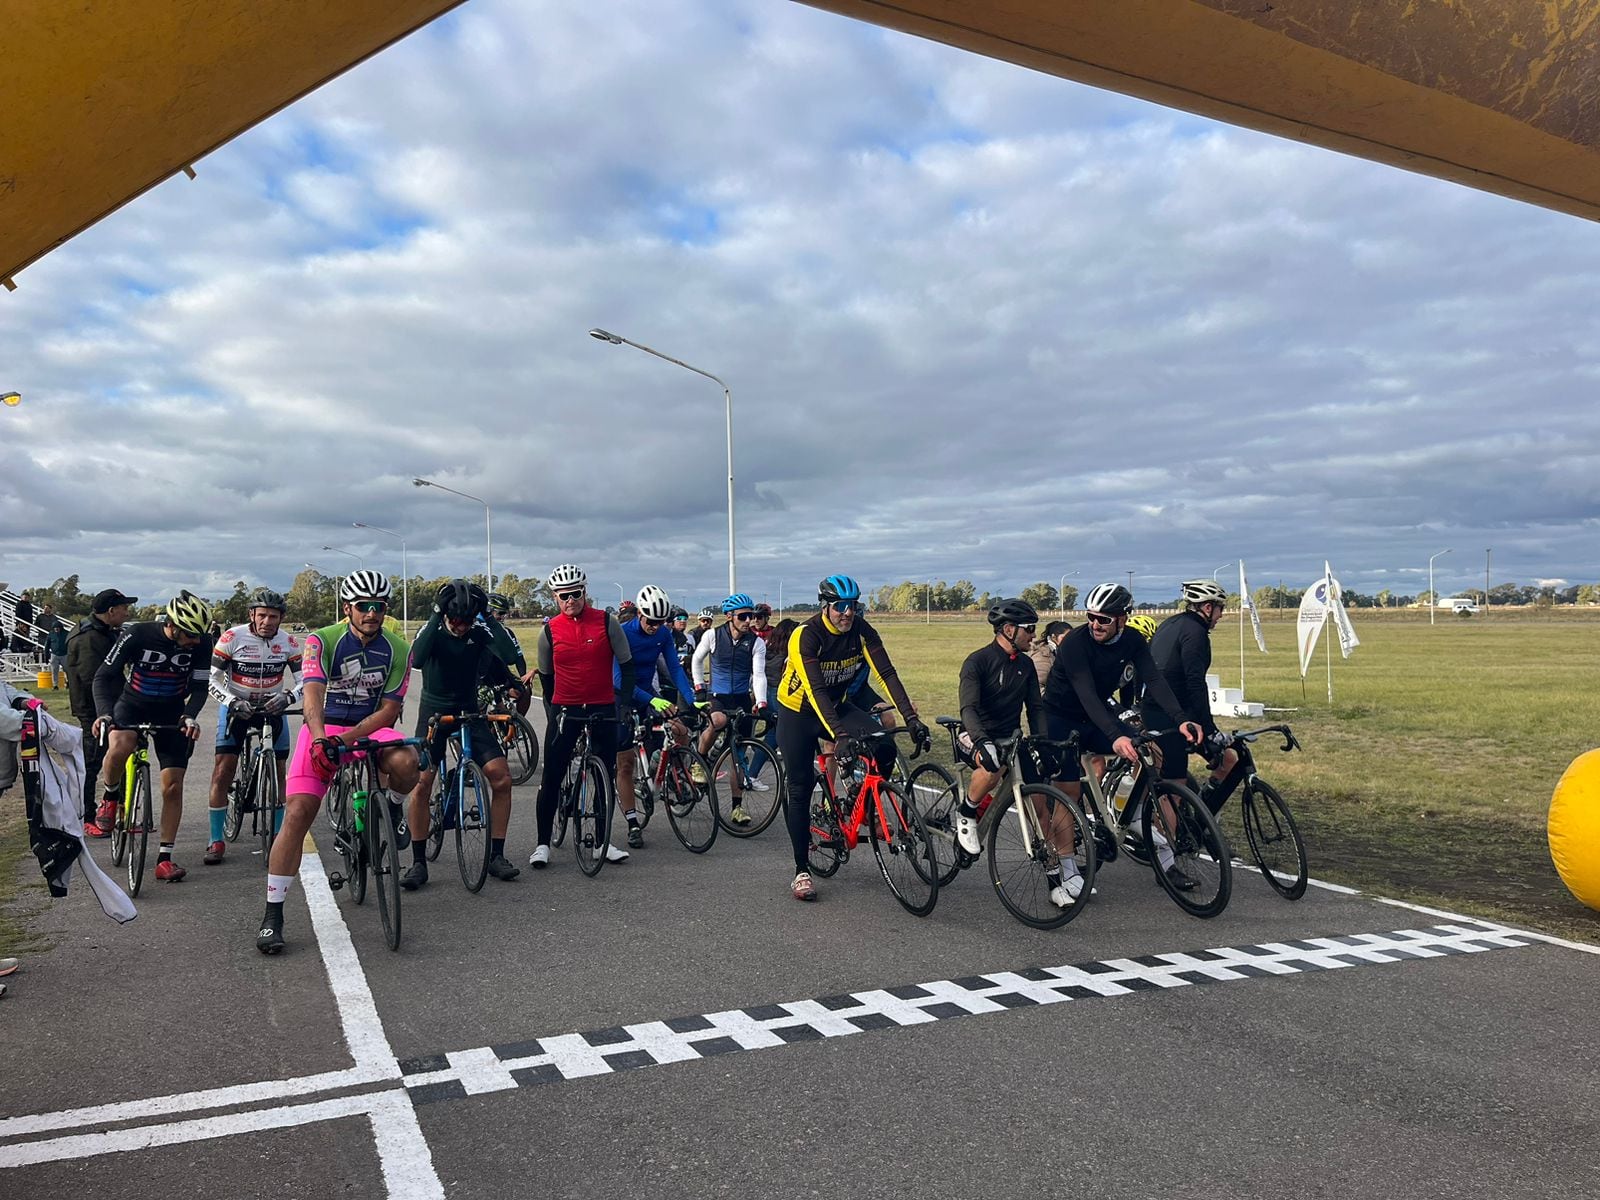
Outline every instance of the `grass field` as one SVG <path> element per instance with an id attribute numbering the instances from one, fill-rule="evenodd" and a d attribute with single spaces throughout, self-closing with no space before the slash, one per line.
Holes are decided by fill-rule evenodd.
<path id="1" fill-rule="evenodd" d="M 1554 783 L 1573 758 L 1600 743 L 1600 621 L 1535 617 L 1461 621 L 1442 614 L 1433 628 L 1417 612 L 1366 619 L 1353 615 L 1362 644 L 1347 661 L 1333 651 L 1334 704 L 1328 705 L 1321 644 L 1302 693 L 1291 621 L 1266 623 L 1267 655 L 1247 645 L 1246 698 L 1276 709 L 1256 724 L 1289 722 L 1305 750 L 1281 755 L 1265 740 L 1258 744 L 1257 768 L 1283 791 L 1306 837 L 1313 876 L 1411 900 L 1535 926 L 1586 940 L 1600 940 L 1600 915 L 1576 902 L 1561 883 L 1548 854 L 1544 823 Z M 984 643 L 989 630 L 980 620 L 926 624 L 885 615 L 873 618 L 923 715 L 956 715 L 957 674 L 963 655 Z M 1214 635 L 1214 668 L 1226 686 L 1238 685 L 1238 627 L 1227 617 Z M 1242 833 L 1234 827 L 1229 833 L 1242 849 Z M 1224 719 L 1223 728 L 1249 725 Z"/>

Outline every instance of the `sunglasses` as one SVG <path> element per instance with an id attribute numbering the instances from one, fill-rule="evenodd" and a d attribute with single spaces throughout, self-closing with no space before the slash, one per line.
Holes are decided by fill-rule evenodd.
<path id="1" fill-rule="evenodd" d="M 1032 634 L 1036 632 L 1036 624 L 1024 624 L 1017 626 L 1018 630 Z"/>
<path id="2" fill-rule="evenodd" d="M 581 598 L 584 593 L 582 589 L 574 589 L 555 593 L 555 599 L 562 602 L 569 601 Z"/>
<path id="3" fill-rule="evenodd" d="M 387 611 L 387 602 L 378 600 L 351 602 L 353 607 L 359 612 L 364 614 L 381 613 Z"/>
<path id="4" fill-rule="evenodd" d="M 640 617 L 639 619 L 642 628 L 648 631 L 658 628 L 663 623 L 654 619 L 646 617 Z"/>
<path id="5" fill-rule="evenodd" d="M 861 602 L 853 600 L 846 600 L 830 603 L 830 607 L 836 611 L 842 613 L 852 612 L 858 610 Z"/>
<path id="6" fill-rule="evenodd" d="M 738 621 L 750 621 L 754 619 L 754 614 L 750 612 L 736 612 L 732 614 L 732 619 Z"/>
<path id="7" fill-rule="evenodd" d="M 1086 618 L 1087 622 L 1093 625 L 1113 625 L 1118 617 L 1092 613 L 1087 613 Z"/>

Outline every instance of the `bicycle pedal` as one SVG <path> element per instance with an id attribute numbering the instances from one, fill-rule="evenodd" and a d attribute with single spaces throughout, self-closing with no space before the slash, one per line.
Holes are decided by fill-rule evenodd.
<path id="1" fill-rule="evenodd" d="M 337 891 L 342 889 L 346 881 L 341 874 L 335 873 L 328 876 L 328 883 L 331 891 Z"/>

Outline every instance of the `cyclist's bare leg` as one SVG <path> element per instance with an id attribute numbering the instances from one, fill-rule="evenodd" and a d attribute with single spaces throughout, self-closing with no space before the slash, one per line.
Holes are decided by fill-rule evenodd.
<path id="1" fill-rule="evenodd" d="M 210 809 L 222 809 L 227 807 L 227 794 L 235 778 L 239 757 L 239 753 L 220 753 L 216 755 L 211 781 L 209 803 Z"/>
<path id="2" fill-rule="evenodd" d="M 273 844 L 268 866 L 268 874 L 291 877 L 296 875 L 300 867 L 305 835 L 309 832 L 321 803 L 317 796 L 302 793 L 288 796 L 285 803 L 285 813 L 281 832 Z"/>
<path id="3" fill-rule="evenodd" d="M 729 722 L 725 713 L 714 711 L 710 713 L 710 720 L 707 727 L 700 736 L 697 747 L 700 754 L 704 756 L 708 754 L 717 735 Z"/>
<path id="4" fill-rule="evenodd" d="M 437 778 L 437 769 L 431 768 L 420 772 L 417 785 L 411 790 L 407 810 L 407 822 L 408 836 L 413 843 L 427 841 L 431 828 L 430 798 Z"/>
<path id="5" fill-rule="evenodd" d="M 619 805 L 625 818 L 636 812 L 635 778 L 638 759 L 638 747 L 630 747 L 616 753 L 616 791 Z"/>
<path id="6" fill-rule="evenodd" d="M 420 762 L 416 750 L 410 747 L 398 747 L 380 752 L 378 761 L 384 777 L 384 786 L 395 792 L 409 793 L 417 786 L 420 773 Z"/>
<path id="7" fill-rule="evenodd" d="M 993 794 L 1003 778 L 1003 772 L 992 772 L 979 765 L 972 766 L 967 792 L 969 803 L 975 807 L 985 796 Z"/>
<path id="8" fill-rule="evenodd" d="M 483 773 L 491 791 L 491 838 L 504 840 L 507 834 L 512 807 L 511 777 L 508 763 L 504 756 L 493 760 L 483 767 Z"/>
<path id="9" fill-rule="evenodd" d="M 185 768 L 162 769 L 160 773 L 162 800 L 160 823 L 160 840 L 163 845 L 172 845 L 181 821 L 183 802 L 183 784 L 185 776 Z"/>
<path id="10" fill-rule="evenodd" d="M 101 789 L 104 794 L 120 794 L 126 762 L 137 746 L 137 736 L 132 730 L 112 730 L 108 737 L 106 752 L 102 762 Z"/>

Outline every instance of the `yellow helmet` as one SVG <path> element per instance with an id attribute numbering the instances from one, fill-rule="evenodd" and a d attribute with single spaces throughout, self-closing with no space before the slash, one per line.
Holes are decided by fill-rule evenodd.
<path id="1" fill-rule="evenodd" d="M 1128 618 L 1127 627 L 1141 634 L 1148 643 L 1153 637 L 1158 627 L 1157 619 L 1147 614 L 1139 614 Z"/>
<path id="2" fill-rule="evenodd" d="M 211 606 L 203 599 L 186 590 L 183 590 L 166 605 L 166 616 L 176 629 L 193 635 L 202 636 L 208 633 L 214 618 Z"/>

